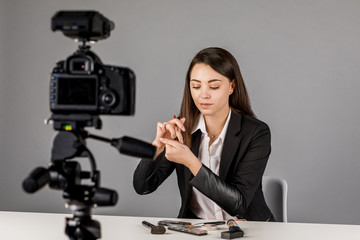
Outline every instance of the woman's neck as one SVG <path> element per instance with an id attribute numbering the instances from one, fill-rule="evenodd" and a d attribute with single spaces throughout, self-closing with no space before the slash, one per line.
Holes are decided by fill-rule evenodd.
<path id="1" fill-rule="evenodd" d="M 227 111 L 222 112 L 221 114 L 215 115 L 209 115 L 205 116 L 204 114 L 205 126 L 206 124 L 206 129 L 210 137 L 217 138 L 220 134 L 226 122 L 230 109 L 229 107 L 227 110 Z"/>

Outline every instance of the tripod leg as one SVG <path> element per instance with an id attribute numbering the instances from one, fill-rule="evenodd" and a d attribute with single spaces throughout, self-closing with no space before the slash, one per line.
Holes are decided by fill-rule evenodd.
<path id="1" fill-rule="evenodd" d="M 101 227 L 99 222 L 91 219 L 92 218 L 80 219 L 75 217 L 73 218 L 66 218 L 66 226 L 65 231 L 66 235 L 71 239 L 69 240 L 95 240 L 101 238 L 101 233 L 100 229 Z"/>

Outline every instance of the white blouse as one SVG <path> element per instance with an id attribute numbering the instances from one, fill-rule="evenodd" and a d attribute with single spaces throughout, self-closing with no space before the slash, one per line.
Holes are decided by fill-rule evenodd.
<path id="1" fill-rule="evenodd" d="M 226 135 L 231 114 L 231 110 L 230 109 L 227 119 L 223 128 L 218 138 L 209 146 L 210 138 L 206 130 L 205 121 L 203 116 L 201 113 L 198 119 L 194 126 L 192 134 L 199 129 L 200 129 L 202 133 L 201 138 L 198 157 L 200 161 L 217 175 L 219 175 L 219 169 L 224 140 Z M 218 205 L 195 188 L 193 188 L 193 193 L 190 205 L 190 210 L 198 217 L 202 219 L 221 220 L 227 220 L 233 218 L 226 212 L 218 206 Z"/>

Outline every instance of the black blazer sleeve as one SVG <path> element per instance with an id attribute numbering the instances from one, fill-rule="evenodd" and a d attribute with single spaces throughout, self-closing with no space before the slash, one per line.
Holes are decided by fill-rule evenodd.
<path id="1" fill-rule="evenodd" d="M 228 160 L 230 163 L 229 169 L 225 176 L 218 176 L 205 166 L 203 165 L 197 175 L 191 180 L 190 184 L 212 200 L 228 213 L 233 216 L 238 216 L 242 217 L 247 215 L 248 207 L 252 203 L 259 192 L 259 198 L 263 198 L 261 187 L 262 177 L 271 151 L 270 142 L 270 131 L 268 126 L 264 122 L 256 121 L 249 124 L 243 123 L 241 131 L 238 135 L 234 137 L 234 141 L 225 142 L 223 152 L 225 148 L 225 144 L 238 144 L 231 146 L 231 151 L 235 151 L 234 159 Z M 255 207 L 261 209 L 260 205 Z M 222 154 L 222 158 L 227 155 Z M 265 201 L 264 206 L 267 208 Z M 259 213 L 260 215 L 265 213 Z M 231 131 L 232 129 L 227 130 Z"/>
<path id="2" fill-rule="evenodd" d="M 169 177 L 175 168 L 175 163 L 168 161 L 165 157 L 165 150 L 155 160 L 149 159 L 142 159 L 134 172 L 133 179 L 133 186 L 136 192 L 141 195 L 148 194 L 154 191 L 165 181 L 167 177 Z"/>

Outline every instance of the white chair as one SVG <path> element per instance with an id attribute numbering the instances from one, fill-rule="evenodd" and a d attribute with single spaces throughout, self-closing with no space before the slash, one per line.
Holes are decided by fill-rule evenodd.
<path id="1" fill-rule="evenodd" d="M 274 216 L 276 221 L 281 222 L 287 222 L 287 203 L 288 185 L 285 179 L 279 178 L 278 177 L 264 176 L 263 179 L 262 184 L 265 200 L 268 206 L 272 212 Z"/>

